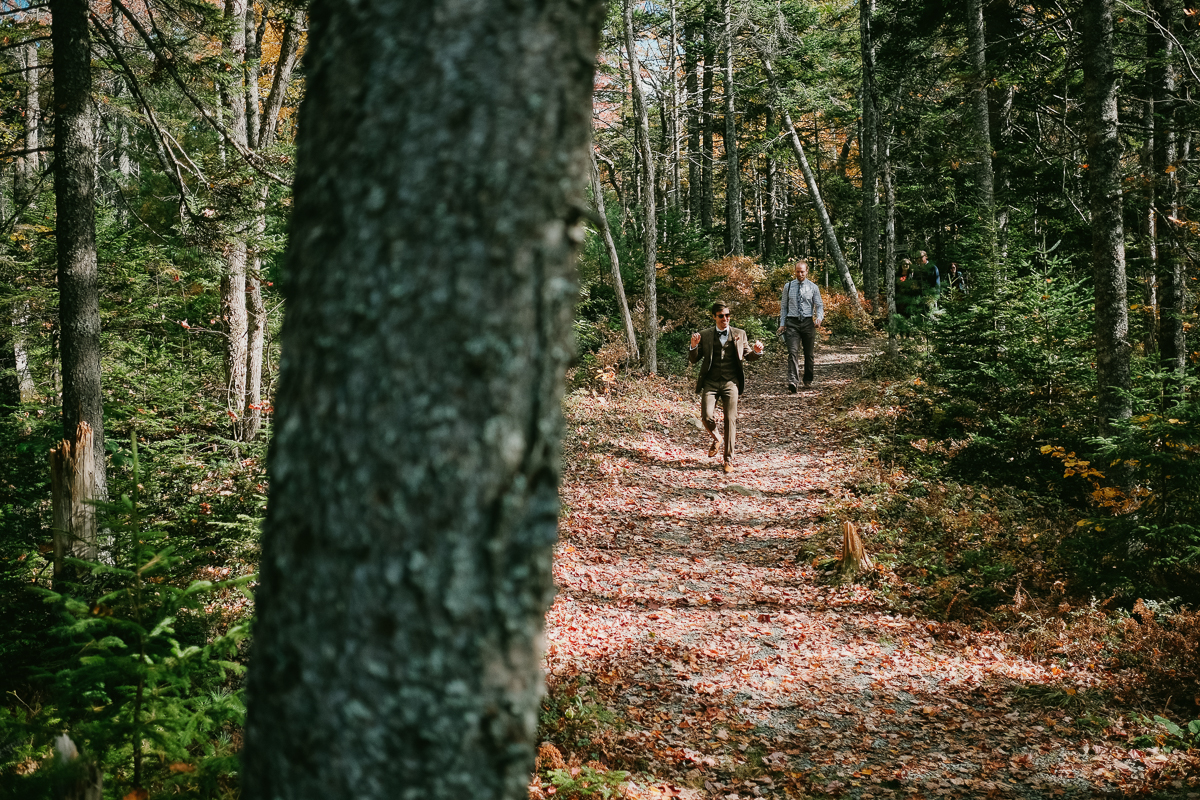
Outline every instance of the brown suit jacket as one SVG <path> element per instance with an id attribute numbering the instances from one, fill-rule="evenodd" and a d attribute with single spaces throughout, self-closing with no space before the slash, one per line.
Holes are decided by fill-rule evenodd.
<path id="1" fill-rule="evenodd" d="M 693 364 L 699 361 L 701 365 L 694 392 L 701 393 L 706 376 L 712 365 L 714 345 L 717 340 L 717 330 L 715 326 L 701 332 L 701 339 L 696 348 L 689 350 L 689 363 Z M 762 354 L 753 351 L 745 331 L 731 326 L 736 359 L 734 364 L 739 395 L 744 394 L 744 379 L 743 362 L 757 360 Z"/>

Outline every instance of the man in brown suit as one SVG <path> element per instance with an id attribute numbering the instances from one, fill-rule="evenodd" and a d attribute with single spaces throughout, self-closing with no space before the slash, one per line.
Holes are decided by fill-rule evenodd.
<path id="1" fill-rule="evenodd" d="M 689 353 L 689 363 L 693 364 L 699 361 L 701 365 L 696 384 L 696 392 L 701 395 L 701 419 L 712 439 L 708 455 L 714 457 L 722 440 L 715 434 L 716 424 L 714 416 L 716 401 L 720 399 L 724 413 L 724 472 L 731 473 L 733 464 L 738 397 L 744 392 L 743 361 L 753 361 L 763 354 L 763 343 L 757 340 L 751 348 L 744 330 L 731 327 L 729 307 L 724 302 L 715 302 L 710 309 L 715 323 L 713 328 L 692 334 Z"/>

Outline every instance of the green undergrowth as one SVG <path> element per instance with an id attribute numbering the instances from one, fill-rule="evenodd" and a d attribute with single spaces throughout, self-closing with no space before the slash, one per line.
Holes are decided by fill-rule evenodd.
<path id="1" fill-rule="evenodd" d="M 1134 414 L 1105 438 L 1094 436 L 1094 376 L 1081 303 L 1091 303 L 1085 286 L 1063 283 L 1051 274 L 1033 274 L 1012 282 L 1001 301 L 952 306 L 927 328 L 927 339 L 888 342 L 864 366 L 860 380 L 847 390 L 845 420 L 853 427 L 866 454 L 844 514 L 868 524 L 868 550 L 884 572 L 896 577 L 879 588 L 897 607 L 944 621 L 1006 631 L 1025 656 L 1051 664 L 1093 664 L 1118 671 L 1114 700 L 1139 705 L 1172 700 L 1200 715 L 1200 623 L 1196 611 L 1200 546 L 1193 520 L 1200 519 L 1200 472 L 1193 467 L 1200 436 L 1196 378 L 1171 379 L 1135 360 Z M 1060 686 L 1053 702 L 1071 707 L 1082 701 Z"/>

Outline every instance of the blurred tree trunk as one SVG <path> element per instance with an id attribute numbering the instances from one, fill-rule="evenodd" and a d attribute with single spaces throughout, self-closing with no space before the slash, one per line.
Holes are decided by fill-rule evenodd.
<path id="1" fill-rule="evenodd" d="M 525 798 L 536 742 L 545 612 L 554 594 L 550 555 L 556 539 L 563 377 L 570 355 L 575 258 L 583 234 L 594 65 L 605 4 L 597 0 L 550 4 L 528 0 L 481 0 L 477 3 L 317 0 L 312 4 L 306 99 L 302 111 L 283 338 L 284 361 L 271 463 L 272 497 L 264 534 L 242 779 L 246 800 L 417 797 L 433 800 Z"/>
<path id="2" fill-rule="evenodd" d="M 1096 353 L 1099 415 L 1102 429 L 1108 429 L 1110 419 L 1129 417 L 1130 401 L 1124 393 L 1130 388 L 1130 347 L 1128 339 L 1128 321 L 1120 167 L 1122 149 L 1118 134 L 1117 101 L 1117 78 L 1113 50 L 1113 10 L 1115 0 L 1084 0 L 1081 15 L 1081 43 L 1084 78 L 1084 107 L 1088 162 L 1089 206 L 1092 230 L 1092 257 L 1096 298 Z"/>
<path id="3" fill-rule="evenodd" d="M 657 257 L 657 212 L 654 189 L 656 185 L 655 162 L 649 126 L 647 105 L 641 87 L 641 72 L 638 59 L 632 21 L 633 0 L 624 0 L 623 11 L 624 33 L 630 72 L 637 145 L 637 149 L 641 156 L 641 176 L 645 189 L 642 199 L 643 217 L 644 277 L 645 333 L 645 348 L 643 354 L 643 367 L 648 374 L 654 374 L 658 371 L 656 355 L 658 336 L 656 271 Z"/>
<path id="4" fill-rule="evenodd" d="M 87 0 L 50 0 L 49 7 L 54 20 L 51 31 L 54 52 L 53 81 L 55 110 L 54 181 L 56 204 L 56 231 L 62 383 L 62 411 L 64 438 L 74 443 L 81 423 L 87 423 L 93 435 L 93 498 L 106 498 L 106 480 L 101 373 L 99 290 L 94 215 L 96 177 L 94 116 L 91 97 L 92 69 Z"/>
<path id="5" fill-rule="evenodd" d="M 732 14 L 732 0 L 724 0 L 723 6 L 724 22 L 724 128 L 723 141 L 726 158 L 726 243 L 728 252 L 736 256 L 745 255 L 742 232 L 742 194 L 736 123 L 734 71 L 734 32 Z"/>

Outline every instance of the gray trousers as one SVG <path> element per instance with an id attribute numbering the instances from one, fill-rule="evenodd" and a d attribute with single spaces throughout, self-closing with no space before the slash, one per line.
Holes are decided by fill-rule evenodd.
<path id="1" fill-rule="evenodd" d="M 730 381 L 725 382 L 705 381 L 701 394 L 701 418 L 706 429 L 711 433 L 716 429 L 715 412 L 716 402 L 720 400 L 724 414 L 724 461 L 732 461 L 735 448 L 737 408 L 739 394 L 736 382 Z"/>
<path id="2" fill-rule="evenodd" d="M 803 350 L 804 365 L 802 382 L 806 385 L 812 382 L 814 375 L 814 360 L 815 328 L 812 317 L 799 317 L 789 316 L 786 321 L 783 335 L 788 352 L 787 385 L 797 387 L 801 384 L 799 361 L 801 349 Z"/>

